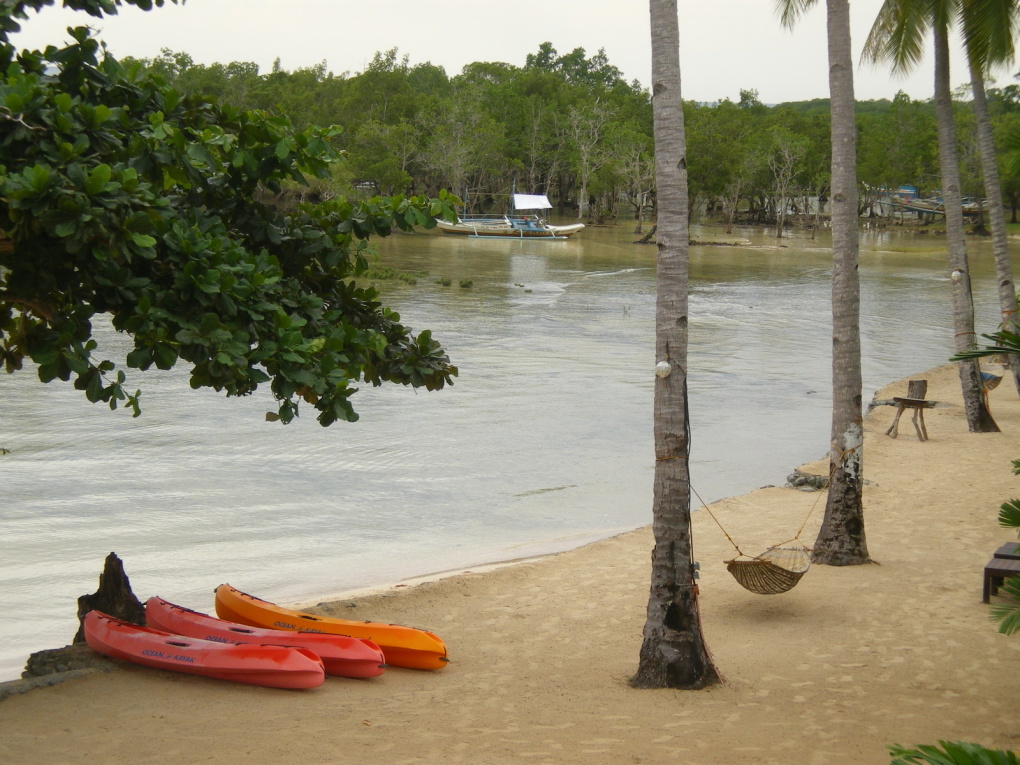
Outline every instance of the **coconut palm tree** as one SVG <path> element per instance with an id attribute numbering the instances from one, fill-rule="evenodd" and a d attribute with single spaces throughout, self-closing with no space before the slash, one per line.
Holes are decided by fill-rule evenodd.
<path id="1" fill-rule="evenodd" d="M 855 103 L 851 48 L 849 0 L 826 0 L 831 116 L 831 216 L 833 263 L 832 286 L 832 374 L 833 396 L 829 490 L 823 523 L 814 546 L 813 561 L 833 565 L 850 565 L 870 562 L 866 542 L 863 515 L 863 432 L 860 327 L 860 287 L 858 273 L 858 193 L 857 189 Z M 801 13 L 814 4 L 816 0 L 776 0 L 776 7 L 785 26 L 792 27 Z"/>
<path id="2" fill-rule="evenodd" d="M 988 207 L 1003 329 L 1019 331 L 1017 298 L 1008 249 L 1004 208 L 990 117 L 988 110 L 984 84 L 987 75 L 994 66 L 1011 64 L 1015 54 L 1014 41 L 1020 26 L 1020 2 L 1016 0 L 963 0 L 963 35 L 968 57 L 978 140 L 985 194 L 988 200 Z M 1008 357 L 1016 391 L 1020 392 L 1020 356 L 1012 355 Z"/>
<path id="3" fill-rule="evenodd" d="M 631 682 L 634 687 L 700 689 L 720 679 L 705 646 L 700 623 L 691 538 L 689 452 L 690 443 L 687 398 L 688 298 L 688 201 L 684 127 L 679 68 L 679 29 L 676 0 L 650 0 L 652 59 L 652 82 L 658 213 L 657 222 L 656 378 L 654 396 L 654 440 L 656 457 L 653 508 L 654 543 L 650 592 L 638 669 Z"/>
<path id="4" fill-rule="evenodd" d="M 890 61 L 894 72 L 906 72 L 919 60 L 923 52 L 925 34 L 933 33 L 935 66 L 935 105 L 947 240 L 956 352 L 962 353 L 976 346 L 973 299 L 964 234 L 961 187 L 951 95 L 949 59 L 949 30 L 961 17 L 965 0 L 884 0 L 865 45 L 864 57 L 872 62 Z M 980 370 L 975 359 L 958 363 L 966 418 L 970 432 L 995 432 L 999 430 L 987 408 L 982 393 Z"/>

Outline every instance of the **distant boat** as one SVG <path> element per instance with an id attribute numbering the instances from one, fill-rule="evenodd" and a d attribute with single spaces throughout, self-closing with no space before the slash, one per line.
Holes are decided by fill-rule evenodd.
<path id="1" fill-rule="evenodd" d="M 945 215 L 945 207 L 941 198 L 932 198 L 928 199 L 916 198 L 899 204 L 906 210 L 922 214 Z"/>
<path id="2" fill-rule="evenodd" d="M 514 213 L 506 215 L 466 215 L 459 217 L 456 224 L 441 220 L 437 221 L 437 227 L 445 233 L 483 238 L 489 237 L 510 238 L 565 239 L 584 228 L 584 224 L 580 223 L 559 226 L 549 224 L 539 213 L 525 214 L 520 211 L 544 211 L 553 208 L 545 195 L 527 195 L 514 193 L 513 198 Z"/>
<path id="3" fill-rule="evenodd" d="M 920 216 L 945 216 L 945 205 L 942 197 L 921 198 L 918 194 L 916 188 L 911 186 L 901 186 L 893 193 L 883 199 L 886 203 L 903 210 L 916 213 Z M 963 198 L 962 203 L 962 210 L 964 215 L 970 217 L 976 217 L 980 215 L 982 210 L 988 204 L 982 200 L 971 198 Z"/>

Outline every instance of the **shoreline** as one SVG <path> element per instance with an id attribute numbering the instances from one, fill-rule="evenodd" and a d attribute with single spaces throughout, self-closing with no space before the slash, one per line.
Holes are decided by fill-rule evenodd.
<path id="1" fill-rule="evenodd" d="M 865 417 L 865 525 L 873 565 L 838 568 L 814 565 L 793 591 L 764 597 L 741 590 L 722 565 L 732 548 L 706 513 L 694 512 L 695 556 L 701 562 L 700 607 L 706 641 L 725 682 L 702 691 L 634 690 L 626 682 L 636 669 L 650 578 L 651 530 L 646 526 L 574 549 L 484 570 L 477 568 L 358 597 L 355 617 L 420 626 L 436 631 L 450 647 L 451 664 L 438 672 L 392 669 L 366 682 L 332 678 L 313 691 L 283 692 L 128 666 L 0 701 L 0 727 L 8 763 L 60 762 L 119 753 L 137 763 L 176 763 L 221 758 L 290 762 L 307 759 L 309 746 L 325 761 L 395 765 L 438 762 L 471 765 L 525 762 L 588 765 L 684 761 L 684 765 L 888 764 L 888 744 L 931 744 L 940 739 L 974 741 L 994 748 L 1015 749 L 1020 741 L 1013 714 L 1020 691 L 1020 636 L 999 635 L 981 599 L 981 570 L 994 549 L 1017 534 L 997 526 L 998 505 L 1020 492 L 1011 462 L 1020 456 L 1020 400 L 1009 385 L 990 391 L 990 405 L 1003 433 L 970 435 L 966 429 L 955 366 L 946 365 L 884 387 L 875 398 L 904 395 L 907 379 L 928 378 L 928 398 L 944 404 L 925 413 L 929 440 L 921 443 L 907 425 L 895 440 L 883 434 L 895 415 L 891 407 L 875 407 Z M 795 533 L 808 511 L 813 510 L 802 539 L 812 542 L 823 515 L 822 493 L 770 486 L 712 503 L 712 511 L 743 550 L 754 553 Z M 352 618 L 347 598 L 317 604 L 315 612 Z"/>
<path id="2" fill-rule="evenodd" d="M 598 542 L 638 530 L 644 526 L 628 527 L 547 539 L 519 546 L 530 548 L 555 548 L 526 555 L 482 561 L 477 563 L 411 575 L 394 580 L 340 590 L 331 590 L 322 594 L 290 599 L 278 604 L 291 609 L 307 611 L 319 605 L 377 595 L 430 583 L 457 576 L 483 573 L 510 566 L 528 563 L 559 555 Z M 564 547 L 565 540 L 575 540 L 579 538 L 584 541 L 572 541 Z"/>
<path id="3" fill-rule="evenodd" d="M 443 570 L 404 578 L 387 584 L 371 585 L 312 598 L 301 599 L 283 604 L 286 608 L 304 611 L 310 611 L 320 606 L 324 607 L 361 598 L 383 596 L 387 593 L 434 583 L 453 577 L 488 573 L 502 568 L 534 562 L 559 555 L 581 547 L 630 532 L 624 531 L 594 540 L 569 549 L 474 565 Z"/>

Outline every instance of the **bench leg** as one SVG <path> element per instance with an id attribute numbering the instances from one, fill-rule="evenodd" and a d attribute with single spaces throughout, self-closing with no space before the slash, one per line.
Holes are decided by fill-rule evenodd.
<path id="1" fill-rule="evenodd" d="M 912 420 L 919 439 L 920 441 L 924 441 L 928 440 L 928 437 L 924 423 L 923 410 L 922 408 L 916 408 Z"/>
<path id="2" fill-rule="evenodd" d="M 905 407 L 903 404 L 897 406 L 897 411 L 894 419 L 891 425 L 885 434 L 889 435 L 893 438 L 896 438 L 898 434 L 898 423 L 901 416 L 904 411 Z"/>
<path id="3" fill-rule="evenodd" d="M 990 596 L 996 596 L 1000 587 L 1003 585 L 1005 577 L 992 574 L 986 572 L 984 577 L 983 596 L 983 603 L 990 603 Z"/>

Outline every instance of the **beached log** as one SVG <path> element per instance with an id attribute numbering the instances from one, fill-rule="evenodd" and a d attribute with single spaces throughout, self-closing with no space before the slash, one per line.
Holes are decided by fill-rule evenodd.
<path id="1" fill-rule="evenodd" d="M 145 626 L 145 608 L 132 591 L 129 580 L 124 570 L 122 562 L 115 553 L 111 552 L 106 558 L 103 571 L 99 579 L 99 588 L 94 594 L 79 596 L 77 613 L 79 621 L 79 628 L 72 642 L 77 643 L 84 642 L 83 618 L 90 610 L 99 610 L 111 616 L 139 625 Z"/>

